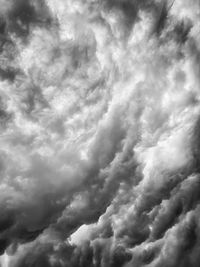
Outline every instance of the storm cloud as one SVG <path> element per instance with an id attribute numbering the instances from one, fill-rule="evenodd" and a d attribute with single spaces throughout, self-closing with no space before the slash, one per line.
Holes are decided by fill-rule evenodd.
<path id="1" fill-rule="evenodd" d="M 0 0 L 0 206 L 0 267 L 198 267 L 200 259 L 200 75 L 200 0 L 194 0 L 145 0 Z"/>

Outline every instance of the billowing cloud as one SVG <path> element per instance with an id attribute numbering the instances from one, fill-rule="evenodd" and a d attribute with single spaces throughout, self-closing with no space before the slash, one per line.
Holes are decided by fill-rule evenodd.
<path id="1" fill-rule="evenodd" d="M 146 1 L 132 0 L 75 0 L 40 0 L 34 1 L 17 0 L 1 1 L 0 20 L 0 214 L 0 267 L 160 267 L 199 267 L 200 226 L 199 217 L 200 184 L 199 180 L 200 148 L 199 116 L 200 112 L 200 48 L 199 44 L 200 36 L 199 26 L 200 4 L 199 0 L 174 1 L 150 0 Z"/>

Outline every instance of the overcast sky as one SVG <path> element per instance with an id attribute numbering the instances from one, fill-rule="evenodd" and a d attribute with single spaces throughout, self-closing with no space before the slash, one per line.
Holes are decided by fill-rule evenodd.
<path id="1" fill-rule="evenodd" d="M 200 0 L 0 0 L 0 267 L 199 267 L 200 260 Z"/>

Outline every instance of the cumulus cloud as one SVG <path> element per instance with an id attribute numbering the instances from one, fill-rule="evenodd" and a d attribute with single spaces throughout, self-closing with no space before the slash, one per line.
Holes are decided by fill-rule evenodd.
<path id="1" fill-rule="evenodd" d="M 199 180 L 200 134 L 199 130 L 200 98 L 200 65 L 199 26 L 200 4 L 199 0 L 174 1 L 150 0 L 146 1 L 132 0 L 97 0 L 89 1 L 17 0 L 1 1 L 0 23 L 0 175 L 0 267 L 141 267 L 145 266 L 156 267 L 162 266 L 171 267 L 197 267 L 199 263 L 200 224 L 199 219 Z"/>

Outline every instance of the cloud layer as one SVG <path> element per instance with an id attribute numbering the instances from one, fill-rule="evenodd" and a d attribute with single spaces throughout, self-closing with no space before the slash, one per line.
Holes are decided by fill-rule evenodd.
<path id="1" fill-rule="evenodd" d="M 158 267 L 198 267 L 200 259 L 199 253 L 200 243 L 200 193 L 200 116 L 200 30 L 200 1 L 122 0 L 66 0 L 0 0 L 0 92 L 0 267 Z"/>

